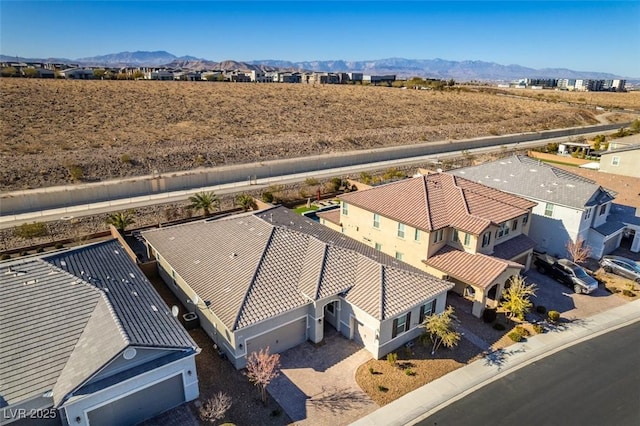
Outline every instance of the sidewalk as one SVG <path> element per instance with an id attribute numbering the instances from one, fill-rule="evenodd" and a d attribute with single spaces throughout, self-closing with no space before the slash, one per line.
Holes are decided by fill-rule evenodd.
<path id="1" fill-rule="evenodd" d="M 495 351 L 486 357 L 450 373 L 416 390 L 362 418 L 351 424 L 355 426 L 371 426 L 404 425 L 413 424 L 428 417 L 445 406 L 496 380 L 501 378 L 515 370 L 568 347 L 618 328 L 640 321 L 640 300 L 638 300 L 582 320 L 571 323 L 561 328 L 528 338 L 526 342 L 516 343 L 503 350 Z"/>

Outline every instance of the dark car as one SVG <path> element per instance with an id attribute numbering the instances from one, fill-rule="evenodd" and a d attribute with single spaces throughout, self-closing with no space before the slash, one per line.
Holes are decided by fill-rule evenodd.
<path id="1" fill-rule="evenodd" d="M 598 282 L 586 272 L 583 268 L 567 259 L 558 259 L 546 254 L 537 254 L 534 263 L 540 273 L 549 275 L 561 283 L 573 289 L 575 293 L 583 293 L 588 294 L 594 292 L 598 287 Z"/>
<path id="2" fill-rule="evenodd" d="M 613 273 L 633 280 L 640 283 L 640 265 L 636 262 L 630 259 L 618 256 L 608 255 L 602 258 L 600 262 L 601 267 L 607 272 Z"/>

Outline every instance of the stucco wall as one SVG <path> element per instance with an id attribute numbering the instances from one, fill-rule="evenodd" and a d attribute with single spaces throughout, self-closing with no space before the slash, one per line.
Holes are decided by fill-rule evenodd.
<path id="1" fill-rule="evenodd" d="M 600 167 L 600 171 L 615 174 L 634 177 L 640 177 L 640 148 L 638 149 L 620 152 L 613 152 L 604 154 L 601 156 Z M 618 157 L 619 161 L 617 167 L 613 162 L 614 157 Z"/>

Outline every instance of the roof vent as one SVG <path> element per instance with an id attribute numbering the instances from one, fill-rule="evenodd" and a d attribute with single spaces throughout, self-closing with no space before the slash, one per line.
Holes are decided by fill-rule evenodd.
<path id="1" fill-rule="evenodd" d="M 119 255 L 119 251 L 118 250 L 114 250 L 114 253 L 117 255 Z"/>
<path id="2" fill-rule="evenodd" d="M 151 309 L 155 312 L 158 312 L 158 308 L 154 305 L 151 305 Z"/>
<path id="3" fill-rule="evenodd" d="M 494 178 L 493 181 L 498 182 L 500 182 L 502 180 L 498 178 Z"/>
<path id="4" fill-rule="evenodd" d="M 27 281 L 23 284 L 28 285 L 35 284 L 39 281 L 37 279 L 33 279 L 28 281 Z"/>
<path id="5" fill-rule="evenodd" d="M 67 264 L 66 263 L 63 259 L 60 263 L 62 267 L 66 267 Z"/>
<path id="6" fill-rule="evenodd" d="M 232 258 L 238 257 L 236 256 L 238 255 L 234 252 L 232 252 L 229 257 Z"/>
<path id="7" fill-rule="evenodd" d="M 175 236 L 171 236 L 170 238 L 169 236 L 169 240 L 171 240 L 171 241 L 175 239 Z"/>
<path id="8" fill-rule="evenodd" d="M 569 183 L 567 184 L 566 185 L 566 186 L 572 188 L 576 186 L 574 185 Z"/>
<path id="9" fill-rule="evenodd" d="M 553 186 L 557 186 L 558 184 L 555 182 L 552 183 Z"/>
<path id="10" fill-rule="evenodd" d="M 130 272 L 129 275 L 130 277 L 135 279 L 135 275 L 134 274 Z"/>
<path id="11" fill-rule="evenodd" d="M 537 169 L 529 169 L 530 172 L 535 172 L 533 173 L 537 172 Z"/>
<path id="12" fill-rule="evenodd" d="M 200 263 L 201 261 L 198 259 L 194 261 L 194 265 L 195 263 L 196 265 Z"/>
<path id="13" fill-rule="evenodd" d="M 138 297 L 138 295 L 137 291 L 132 291 L 132 295 L 136 297 Z"/>

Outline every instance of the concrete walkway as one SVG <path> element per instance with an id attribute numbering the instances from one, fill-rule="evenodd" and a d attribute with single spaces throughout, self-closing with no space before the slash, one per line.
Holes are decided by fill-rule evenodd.
<path id="1" fill-rule="evenodd" d="M 436 380 L 418 389 L 356 421 L 351 425 L 366 426 L 410 425 L 426 418 L 445 406 L 502 377 L 517 369 L 525 366 L 568 347 L 618 328 L 640 321 L 640 299 L 606 311 L 580 321 L 573 322 L 542 334 L 531 337 L 523 342 L 517 343 L 503 350 L 495 351 L 485 357 Z"/>

